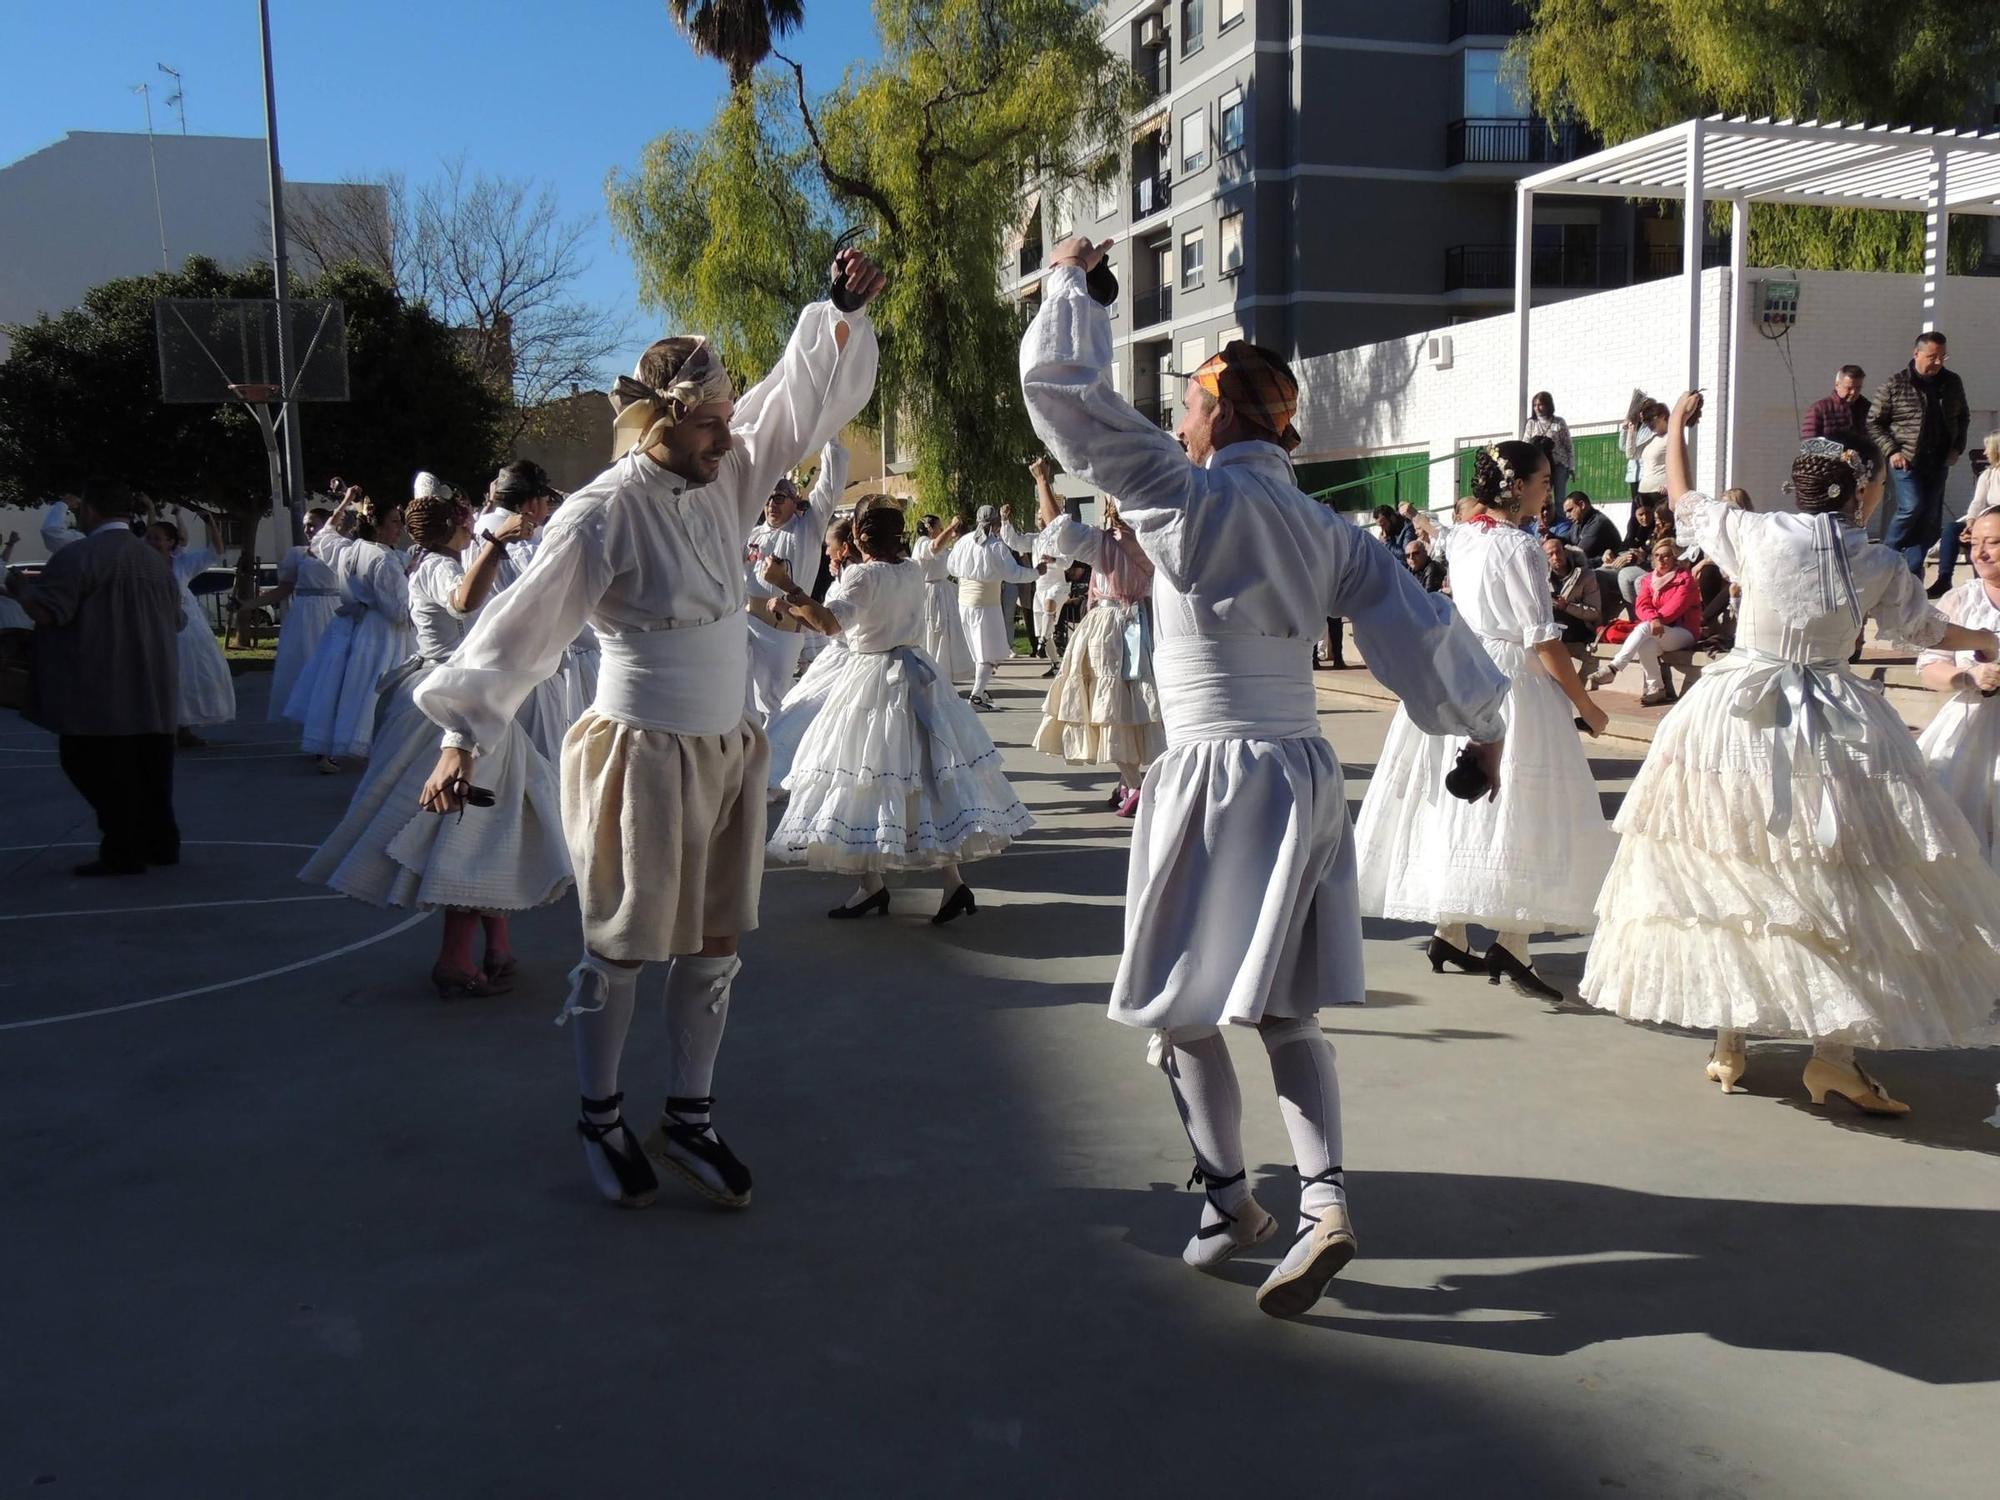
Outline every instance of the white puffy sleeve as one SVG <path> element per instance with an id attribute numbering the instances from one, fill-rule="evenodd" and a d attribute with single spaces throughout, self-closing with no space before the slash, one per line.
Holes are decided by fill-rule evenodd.
<path id="1" fill-rule="evenodd" d="M 1107 549 L 1113 545 L 1107 533 L 1100 528 L 1085 525 L 1074 517 L 1065 514 L 1059 517 L 1044 533 L 1049 551 L 1060 557 L 1082 562 L 1098 570 L 1108 569 Z"/>
<path id="2" fill-rule="evenodd" d="M 818 534 L 823 538 L 831 523 L 833 514 L 846 487 L 851 465 L 851 456 L 844 444 L 836 438 L 827 441 L 822 451 L 820 469 L 807 500 Z"/>
<path id="3" fill-rule="evenodd" d="M 207 548 L 187 548 L 175 554 L 171 561 L 177 581 L 186 584 L 217 561 L 215 554 Z"/>
<path id="4" fill-rule="evenodd" d="M 1502 585 L 1511 612 L 1520 623 L 1523 644 L 1531 648 L 1545 642 L 1559 639 L 1562 633 L 1554 620 L 1547 558 L 1538 545 L 1520 546 L 1509 543 L 1501 559 Z"/>
<path id="5" fill-rule="evenodd" d="M 1865 610 L 1877 623 L 1878 633 L 1904 645 L 1920 649 L 1937 645 L 1951 621 L 1928 599 L 1923 581 L 1909 571 L 1899 555 L 1882 546 L 1872 544 L 1859 547 L 1849 560 L 1861 598 L 1874 601 Z"/>
<path id="6" fill-rule="evenodd" d="M 1002 516 L 1000 536 L 1008 548 L 1014 551 L 1027 553 L 1031 552 L 1041 535 L 1040 531 L 1032 533 L 1024 532 L 1014 526 L 1010 519 Z"/>
<path id="7" fill-rule="evenodd" d="M 1330 514 L 1327 519 L 1338 554 L 1334 587 L 1324 606 L 1327 616 L 1348 618 L 1371 672 L 1400 699 L 1414 723 L 1428 734 L 1461 736 L 1484 743 L 1501 737 L 1505 729 L 1500 710 L 1511 685 L 1446 598 L 1426 592 L 1400 559 L 1342 519 Z"/>
<path id="8" fill-rule="evenodd" d="M 876 583 L 883 571 L 877 564 L 862 564 L 845 569 L 823 601 L 825 607 L 835 618 L 844 633 L 852 629 L 863 616 L 874 597 Z"/>
<path id="9" fill-rule="evenodd" d="M 1949 624 L 1961 624 L 1965 623 L 1965 607 L 1971 590 L 1984 587 L 1976 578 L 1960 585 L 1944 596 L 1937 604 L 1937 610 Z M 1972 653 L 1946 651 L 1933 646 L 1920 652 L 1917 657 L 1916 666 L 1919 671 L 1933 664 L 1946 663 L 1961 667 L 1970 667 L 1974 661 Z"/>
<path id="10" fill-rule="evenodd" d="M 1732 580 L 1740 580 L 1747 531 L 1753 522 L 1753 513 L 1739 510 L 1698 491 L 1688 491 L 1673 504 L 1677 534 L 1683 539 L 1692 538 L 1694 544 Z"/>
<path id="11" fill-rule="evenodd" d="M 948 574 L 953 577 L 965 577 L 967 569 L 973 567 L 978 553 L 975 536 L 967 535 L 958 539 L 946 557 L 946 566 Z"/>
<path id="12" fill-rule="evenodd" d="M 296 587 L 297 583 L 301 560 L 307 549 L 302 546 L 295 546 L 287 549 L 276 565 L 276 576 L 279 583 Z"/>
<path id="13" fill-rule="evenodd" d="M 808 305 L 776 367 L 737 402 L 731 426 L 736 442 L 723 464 L 721 482 L 733 486 L 743 535 L 747 536 L 778 479 L 799 465 L 807 454 L 827 443 L 863 409 L 874 389 L 879 355 L 875 330 L 865 310 L 843 315 L 827 300 Z M 844 349 L 840 346 L 836 330 L 844 323 L 848 330 Z"/>
<path id="14" fill-rule="evenodd" d="M 415 691 L 415 704 L 445 731 L 445 746 L 484 752 L 499 744 L 529 692 L 559 669 L 563 655 L 614 578 L 608 541 L 609 519 L 602 506 L 574 512 L 566 505 L 544 536 L 535 565 L 512 586 L 488 602 L 449 661 L 431 673 Z"/>
<path id="15" fill-rule="evenodd" d="M 1172 537 L 1211 488 L 1208 473 L 1189 462 L 1177 439 L 1135 408 L 1111 387 L 1112 343 L 1108 313 L 1088 295 L 1083 273 L 1071 265 L 1056 268 L 1045 281 L 1045 301 L 1024 337 L 1019 361 L 1023 392 L 1036 433 L 1064 468 L 1102 492 L 1118 496 L 1120 516 L 1139 538 L 1149 556 L 1173 575 L 1180 567 Z"/>

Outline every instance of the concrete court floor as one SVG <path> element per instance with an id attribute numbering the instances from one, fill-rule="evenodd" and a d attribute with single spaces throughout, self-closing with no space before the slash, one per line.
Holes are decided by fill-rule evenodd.
<path id="1" fill-rule="evenodd" d="M 577 940 L 568 903 L 519 922 L 523 975 L 504 1000 L 441 1005 L 423 985 L 437 930 L 298 886 L 291 875 L 355 784 L 314 775 L 262 718 L 264 677 L 242 678 L 243 718 L 179 769 L 185 866 L 105 887 L 66 876 L 90 834 L 42 736 L 9 720 L 0 903 L 9 961 L 0 972 L 0 1263 L 6 1289 L 0 1496 L 1146 1495 L 1957 1496 L 1993 1492 L 2000 1388 L 2000 1131 L 1987 1127 L 2000 1056 L 1884 1057 L 1880 1071 L 1920 1112 L 1887 1127 L 1805 1107 L 1796 1047 L 1755 1048 L 1748 1095 L 1723 1099 L 1699 1075 L 1707 1044 L 1429 972 L 1410 928 L 1370 926 L 1371 1006 L 1323 1016 L 1344 1060 L 1347 1166 L 1363 1253 L 1310 1318 L 1286 1325 L 1258 1315 L 1250 1296 L 1268 1256 L 1210 1280 L 1178 1260 L 1199 1208 L 1166 1086 L 1101 1009 L 1117 951 L 1127 826 L 1098 810 L 1104 783 L 1023 751 L 1040 682 L 1027 665 L 1006 668 L 993 728 L 1042 826 L 1004 859 L 973 869 L 982 912 L 935 932 L 930 890 L 898 893 L 893 920 L 834 925 L 820 915 L 846 888 L 833 877 L 774 871 L 717 1080 L 724 1128 L 758 1175 L 756 1205 L 732 1217 L 670 1189 L 652 1212 L 616 1213 L 592 1199 L 578 1157 L 567 1036 L 550 1025 Z M 1253 1174 L 1287 1225 L 1296 1193 L 1260 1047 L 1236 1037 Z M 1331 698 L 1324 722 L 1361 788 L 1388 721 L 1377 707 Z M 654 1108 L 662 1039 L 647 1007 L 627 1069 L 635 1120 Z M 1609 809 L 1633 765 L 1610 753 L 1597 761 Z M 1546 969 L 1573 983 L 1582 944 L 1551 945 Z"/>

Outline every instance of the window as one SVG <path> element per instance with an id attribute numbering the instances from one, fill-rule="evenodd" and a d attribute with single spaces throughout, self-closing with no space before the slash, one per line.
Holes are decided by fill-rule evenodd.
<path id="1" fill-rule="evenodd" d="M 1099 168 L 1105 173 L 1096 185 L 1096 216 L 1101 219 L 1117 211 L 1121 183 L 1117 172 L 1107 165 Z"/>
<path id="2" fill-rule="evenodd" d="M 1245 337 L 1244 331 L 1240 326 L 1222 330 L 1217 339 L 1217 352 L 1224 350 L 1233 342 L 1242 341 Z"/>
<path id="3" fill-rule="evenodd" d="M 1111 367 L 1110 373 L 1112 389 L 1116 393 L 1122 394 L 1122 368 L 1118 363 L 1114 362 Z"/>
<path id="4" fill-rule="evenodd" d="M 1204 232 L 1200 229 L 1183 234 L 1181 242 L 1181 270 L 1180 285 L 1183 290 L 1192 290 L 1204 284 Z"/>
<path id="5" fill-rule="evenodd" d="M 1202 0 L 1180 0 L 1181 55 L 1185 57 L 1202 50 L 1204 25 Z"/>
<path id="6" fill-rule="evenodd" d="M 1205 108 L 1183 116 L 1180 124 L 1181 172 L 1183 176 L 1201 171 L 1208 164 L 1207 139 L 1207 118 Z"/>
<path id="7" fill-rule="evenodd" d="M 1219 157 L 1243 150 L 1245 142 L 1245 118 L 1244 97 L 1241 89 L 1235 89 L 1223 95 L 1219 102 L 1217 149 Z"/>
<path id="8" fill-rule="evenodd" d="M 1219 223 L 1219 272 L 1225 276 L 1234 276 L 1242 269 L 1244 253 L 1243 214 L 1239 212 L 1223 216 Z"/>
<path id="9" fill-rule="evenodd" d="M 1226 31 L 1241 21 L 1244 15 L 1244 0 L 1221 0 L 1218 9 L 1218 33 Z"/>
<path id="10" fill-rule="evenodd" d="M 1526 106 L 1506 65 L 1506 52 L 1495 49 L 1467 49 L 1464 54 L 1464 117 L 1468 119 L 1518 119 L 1528 117 Z"/>
<path id="11" fill-rule="evenodd" d="M 1189 376 L 1193 375 L 1207 359 L 1206 343 L 1204 338 L 1196 338 L 1182 342 L 1180 359 L 1180 373 Z"/>
<path id="12" fill-rule="evenodd" d="M 1056 240 L 1060 240 L 1069 236 L 1074 231 L 1076 218 L 1076 192 L 1073 186 L 1059 183 L 1053 190 L 1054 203 L 1051 218 Z"/>

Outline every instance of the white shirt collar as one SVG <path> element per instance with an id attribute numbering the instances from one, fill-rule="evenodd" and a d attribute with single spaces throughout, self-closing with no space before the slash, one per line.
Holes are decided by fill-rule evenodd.
<path id="1" fill-rule="evenodd" d="M 130 530 L 129 518 L 113 518 L 101 522 L 86 535 L 90 537 L 94 537 L 102 533 L 115 529 Z"/>

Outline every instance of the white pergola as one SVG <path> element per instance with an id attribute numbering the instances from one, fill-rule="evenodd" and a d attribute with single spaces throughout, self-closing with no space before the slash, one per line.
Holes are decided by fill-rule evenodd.
<path id="1" fill-rule="evenodd" d="M 1802 204 L 1924 213 L 1926 220 L 1921 328 L 1937 327 L 1943 306 L 1950 212 L 2000 216 L 2000 134 L 1717 116 L 1693 119 L 1526 178 L 1517 187 L 1515 295 L 1517 348 L 1517 416 L 1526 412 L 1528 401 L 1534 201 L 1537 194 L 1683 200 L 1683 279 L 1686 292 L 1687 388 L 1700 381 L 1702 254 L 1707 203 L 1731 204 L 1730 275 L 1732 317 L 1740 320 L 1746 283 L 1749 206 L 1753 203 Z M 1739 336 L 1729 338 L 1724 458 L 1735 452 Z"/>

